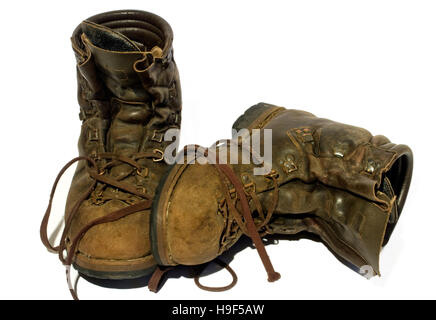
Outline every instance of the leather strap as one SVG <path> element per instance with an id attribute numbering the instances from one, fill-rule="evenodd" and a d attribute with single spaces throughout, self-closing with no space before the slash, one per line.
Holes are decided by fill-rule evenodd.
<path id="1" fill-rule="evenodd" d="M 229 285 L 220 287 L 211 287 L 202 285 L 199 280 L 201 275 L 201 274 L 207 266 L 209 264 L 205 264 L 198 272 L 195 276 L 194 279 L 196 285 L 201 289 L 207 291 L 215 292 L 219 292 L 226 291 L 232 288 L 236 285 L 238 279 L 236 274 L 232 268 L 221 260 L 217 258 L 217 259 L 213 260 L 212 262 L 217 264 L 224 268 L 230 273 L 232 277 L 232 281 Z"/>
<path id="2" fill-rule="evenodd" d="M 151 292 L 157 293 L 159 289 L 159 285 L 162 280 L 163 276 L 169 271 L 173 269 L 173 267 L 170 267 L 158 266 L 155 270 L 148 282 L 148 287 Z"/>
<path id="3" fill-rule="evenodd" d="M 265 247 L 261 238 L 258 232 L 253 219 L 251 213 L 249 205 L 244 189 L 244 187 L 229 165 L 225 164 L 215 164 L 215 167 L 223 173 L 229 180 L 234 186 L 239 198 L 241 202 L 242 212 L 247 230 L 248 234 L 252 240 L 258 252 L 260 258 L 268 275 L 268 281 L 273 282 L 277 280 L 281 277 L 279 273 L 275 271 L 273 266 L 267 253 Z"/>
<path id="4" fill-rule="evenodd" d="M 244 224 L 240 219 L 236 209 L 233 204 L 227 193 L 226 196 L 227 204 L 238 224 L 241 228 L 252 240 L 256 248 L 260 258 L 268 275 L 268 281 L 271 282 L 277 281 L 281 277 L 280 273 L 276 272 L 267 253 L 263 242 L 261 238 L 252 216 L 248 200 L 245 193 L 244 186 L 228 164 L 219 164 L 219 156 L 215 153 L 216 163 L 213 164 L 220 174 L 225 176 L 233 185 L 240 201 L 241 201 L 242 213 L 244 220 Z M 273 202 L 274 204 L 267 213 L 267 219 L 270 219 L 278 200 L 278 185 L 273 173 L 266 177 L 273 178 L 275 191 Z M 196 153 L 198 149 L 203 149 L 203 154 L 207 158 L 211 150 L 209 149 L 204 150 L 201 146 L 197 145 L 193 145 Z M 185 153 L 190 150 L 189 146 L 185 146 L 184 151 Z M 263 224 L 264 226 L 269 220 L 265 220 Z M 229 139 L 227 143 L 231 142 Z M 218 141 L 215 145 L 218 145 Z"/>
<path id="5" fill-rule="evenodd" d="M 50 194 L 49 203 L 41 223 L 40 230 L 40 237 L 43 244 L 50 252 L 57 253 L 60 260 L 66 267 L 66 274 L 68 286 L 73 299 L 78 300 L 76 291 L 71 282 L 71 267 L 78 245 L 85 234 L 93 227 L 97 225 L 116 221 L 131 214 L 151 208 L 152 198 L 148 195 L 137 190 L 123 183 L 109 177 L 105 177 L 99 173 L 97 164 L 95 160 L 86 156 L 81 156 L 73 159 L 66 164 L 60 171 L 55 180 Z M 87 161 L 91 166 L 88 170 L 89 176 L 94 179 L 90 186 L 76 202 L 67 216 L 61 238 L 58 246 L 53 246 L 50 242 L 48 236 L 48 224 L 51 213 L 52 205 L 53 200 L 57 186 L 62 176 L 71 165 L 82 160 Z M 117 187 L 145 199 L 137 203 L 112 212 L 102 217 L 93 220 L 84 226 L 71 241 L 71 245 L 65 258 L 64 253 L 67 246 L 66 241 L 67 237 L 67 233 L 70 228 L 71 224 L 81 205 L 90 195 L 96 187 L 98 182 Z M 101 155 L 101 158 L 115 158 L 115 160 L 121 161 L 129 164 L 136 168 L 139 168 L 134 160 L 106 153 Z M 143 153 L 136 158 L 148 157 L 149 158 L 157 158 L 156 154 Z"/>
<path id="6" fill-rule="evenodd" d="M 40 230 L 40 237 L 42 242 L 47 249 L 51 252 L 57 253 L 59 250 L 59 246 L 52 246 L 48 238 L 47 228 L 51 212 L 52 204 L 55 192 L 58 184 L 62 176 L 69 167 L 73 164 L 79 161 L 83 160 L 87 161 L 92 164 L 92 168 L 97 168 L 96 162 L 91 158 L 85 156 L 81 156 L 75 158 L 70 161 L 61 169 L 56 178 L 51 190 L 48 207 L 47 208 L 41 223 Z M 72 219 L 71 215 L 74 215 L 80 205 L 89 195 L 95 187 L 97 181 L 94 181 L 90 187 L 82 196 L 76 203 L 72 209 L 68 220 L 73 220 Z M 64 228 L 64 234 L 66 229 Z M 69 222 L 67 220 L 66 224 Z M 63 235 L 61 239 L 62 242 Z"/>

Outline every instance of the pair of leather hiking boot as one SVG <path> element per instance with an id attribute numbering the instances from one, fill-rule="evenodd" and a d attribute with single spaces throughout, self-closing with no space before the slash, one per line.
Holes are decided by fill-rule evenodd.
<path id="1" fill-rule="evenodd" d="M 82 126 L 79 142 L 79 156 L 68 163 L 57 177 L 51 193 L 49 205 L 41 225 L 41 241 L 51 251 L 56 252 L 67 269 L 68 280 L 70 265 L 86 276 L 105 279 L 129 279 L 153 274 L 149 283 L 150 290 L 155 291 L 164 272 L 174 265 L 200 265 L 214 260 L 231 247 L 244 234 L 251 237 L 271 282 L 281 277 L 274 269 L 265 249 L 264 238 L 276 234 L 294 235 L 306 232 L 316 235 L 336 254 L 357 268 L 368 267 L 379 274 L 379 251 L 388 241 L 402 211 L 410 183 L 413 163 L 412 152 L 407 146 L 393 144 L 385 136 L 373 136 L 363 129 L 319 118 L 307 112 L 287 109 L 263 103 L 250 107 L 234 124 L 233 129 L 240 134 L 206 149 L 199 146 L 186 147 L 169 166 L 167 156 L 174 153 L 166 151 L 174 142 L 165 135 L 172 129 L 179 129 L 181 121 L 181 94 L 179 77 L 172 47 L 173 33 L 168 23 L 156 15 L 142 11 L 122 10 L 96 15 L 82 22 L 73 33 L 72 44 L 77 61 L 78 96 Z M 58 247 L 50 243 L 47 230 L 53 196 L 58 182 L 63 173 L 77 161 L 77 166 L 68 196 L 65 213 L 65 225 Z M 270 148 L 271 159 L 264 158 L 267 171 L 257 170 L 262 166 L 253 147 L 256 133 L 261 150 Z M 77 298 L 70 280 L 70 292 Z M 215 290 L 227 289 L 236 283 L 236 277 L 232 285 Z"/>

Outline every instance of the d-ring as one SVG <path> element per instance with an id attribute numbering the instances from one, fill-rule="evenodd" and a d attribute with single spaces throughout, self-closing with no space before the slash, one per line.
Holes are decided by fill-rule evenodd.
<path id="1" fill-rule="evenodd" d="M 153 152 L 156 153 L 160 154 L 160 158 L 155 158 L 154 157 L 153 162 L 159 162 L 163 160 L 164 158 L 164 152 L 158 149 L 154 149 Z"/>

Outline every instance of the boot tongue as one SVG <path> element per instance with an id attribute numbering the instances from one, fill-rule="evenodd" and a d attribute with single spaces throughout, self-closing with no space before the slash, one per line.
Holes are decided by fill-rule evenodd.
<path id="1" fill-rule="evenodd" d="M 139 46 L 122 34 L 102 25 L 97 24 L 89 21 L 84 21 L 81 27 L 83 32 L 87 37 L 92 44 L 102 49 L 113 51 L 122 52 L 129 52 L 140 51 Z"/>
<path id="2" fill-rule="evenodd" d="M 88 21 L 84 21 L 81 26 L 83 32 L 82 37 L 84 43 L 89 49 L 99 72 L 99 77 L 104 83 L 106 87 L 116 99 L 111 102 L 113 112 L 111 125 L 108 132 L 107 149 L 111 152 L 129 157 L 133 154 L 138 152 L 144 138 L 144 127 L 149 120 L 151 113 L 145 106 L 144 102 L 150 99 L 133 67 L 134 63 L 143 57 L 143 52 L 147 49 L 143 44 L 133 41 L 124 35 L 105 26 Z M 125 164 L 119 164 L 111 168 L 111 175 L 116 178 L 124 177 L 131 171 L 132 166 Z"/>
<path id="3" fill-rule="evenodd" d="M 149 95 L 144 89 L 138 76 L 133 67 L 136 62 L 144 58 L 144 52 L 146 48 L 141 44 L 135 42 L 128 38 L 124 35 L 109 28 L 89 21 L 85 21 L 81 23 L 82 32 L 81 39 L 92 55 L 93 60 L 97 68 L 99 77 L 113 96 L 124 101 L 140 102 L 149 100 Z M 141 53 L 141 47 L 145 48 Z"/>

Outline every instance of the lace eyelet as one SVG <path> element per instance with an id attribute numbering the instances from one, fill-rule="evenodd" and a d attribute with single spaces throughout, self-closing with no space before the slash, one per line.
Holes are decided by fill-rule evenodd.
<path id="1" fill-rule="evenodd" d="M 138 167 L 136 171 L 137 175 L 138 175 L 142 177 L 144 177 L 148 176 L 149 170 L 150 169 L 146 168 L 140 169 Z"/>
<path id="2" fill-rule="evenodd" d="M 159 162 L 163 160 L 164 158 L 164 152 L 158 149 L 154 149 L 153 152 L 157 154 L 160 154 L 160 157 L 159 158 L 155 158 L 154 157 L 153 162 Z"/>

